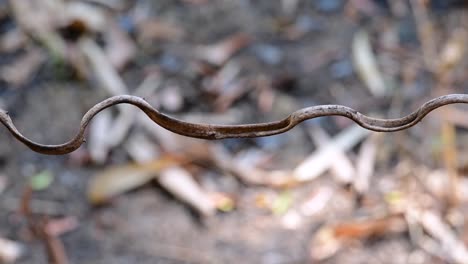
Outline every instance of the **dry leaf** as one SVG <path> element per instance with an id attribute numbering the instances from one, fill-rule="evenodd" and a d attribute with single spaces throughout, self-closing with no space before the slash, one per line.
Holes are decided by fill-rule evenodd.
<path id="1" fill-rule="evenodd" d="M 65 11 L 63 26 L 78 21 L 86 27 L 86 31 L 97 32 L 103 32 L 107 30 L 108 18 L 105 13 L 103 9 L 96 5 L 92 5 L 82 1 L 71 1 L 66 4 Z"/>
<path id="2" fill-rule="evenodd" d="M 429 14 L 428 5 L 428 1 L 414 0 L 409 1 L 414 16 L 415 22 L 417 28 L 419 40 L 421 44 L 422 52 L 423 55 L 422 58 L 424 61 L 428 70 L 433 70 L 435 66 L 436 61 L 436 53 L 437 49 L 435 41 L 435 33 L 431 18 Z"/>
<path id="3" fill-rule="evenodd" d="M 128 153 L 131 158 L 135 161 L 139 163 L 144 163 L 153 160 L 159 156 L 158 147 L 144 133 L 136 131 L 130 135 L 129 139 L 125 142 L 124 146 Z"/>
<path id="4" fill-rule="evenodd" d="M 19 58 L 15 60 L 13 64 L 5 66 L 0 70 L 0 78 L 12 85 L 19 86 L 28 82 L 44 61 L 45 61 L 46 57 L 40 49 L 32 48 Z"/>
<path id="5" fill-rule="evenodd" d="M 434 113 L 434 115 L 438 118 L 451 123 L 457 127 L 466 128 L 468 129 L 468 120 L 466 117 L 468 113 L 468 112 L 458 108 L 450 106 L 446 106 L 443 111 L 439 111 Z"/>
<path id="6" fill-rule="evenodd" d="M 169 111 L 173 112 L 177 112 L 178 111 L 183 107 L 184 103 L 184 99 L 179 87 L 177 86 L 170 86 L 172 85 L 165 87 L 158 95 L 161 99 L 160 98 L 161 106 L 162 106 Z"/>
<path id="7" fill-rule="evenodd" d="M 2 238 L 0 236 L 0 261 L 3 263 L 15 263 L 24 253 L 24 247 L 19 243 L 8 239 Z"/>
<path id="8" fill-rule="evenodd" d="M 112 25 L 108 26 L 105 32 L 106 46 L 104 51 L 110 63 L 115 69 L 120 70 L 124 68 L 134 57 L 136 54 L 137 49 L 135 44 L 131 38 L 115 24 L 110 24 Z"/>
<path id="9" fill-rule="evenodd" d="M 217 209 L 223 212 L 229 212 L 235 209 L 236 205 L 235 200 L 230 196 L 224 193 L 218 192 L 213 192 L 209 194 L 209 195 L 215 205 Z"/>
<path id="10" fill-rule="evenodd" d="M 217 112 L 223 112 L 230 108 L 232 104 L 243 96 L 249 91 L 248 87 L 247 80 L 243 79 L 239 79 L 234 81 L 223 87 L 222 92 L 218 97 L 214 103 Z"/>
<path id="11" fill-rule="evenodd" d="M 301 213 L 306 216 L 310 217 L 318 214 L 326 207 L 328 203 L 331 199 L 333 195 L 334 191 L 331 187 L 323 186 L 322 186 L 312 193 L 310 197 L 308 197 L 306 201 L 301 204 L 299 208 Z"/>
<path id="12" fill-rule="evenodd" d="M 52 236 L 53 236 L 57 237 L 72 231 L 78 228 L 79 224 L 77 217 L 69 216 L 67 217 L 56 219 L 49 219 L 45 225 L 44 228 L 46 233 Z"/>
<path id="13" fill-rule="evenodd" d="M 464 58 L 467 35 L 466 30 L 459 28 L 453 31 L 451 38 L 449 38 L 442 51 L 438 60 L 439 64 L 438 69 L 442 75 L 446 72 L 452 70 L 455 66 L 459 64 L 462 59 Z"/>
<path id="14" fill-rule="evenodd" d="M 302 225 L 304 221 L 303 216 L 293 209 L 291 209 L 282 216 L 281 221 L 282 226 L 287 229 L 292 230 L 298 230 Z"/>
<path id="15" fill-rule="evenodd" d="M 370 184 L 370 179 L 374 173 L 377 151 L 377 134 L 374 134 L 366 140 L 362 145 L 358 156 L 356 168 L 357 168 L 356 173 L 356 177 L 354 183 L 354 187 L 358 193 L 362 194 L 368 191 Z"/>
<path id="16" fill-rule="evenodd" d="M 162 40 L 175 41 L 183 38 L 185 34 L 184 30 L 172 24 L 163 21 L 155 20 L 148 20 L 143 22 L 138 25 L 138 41 L 144 45 L 147 44 L 151 44 L 155 41 Z"/>
<path id="17" fill-rule="evenodd" d="M 15 18 L 22 30 L 41 42 L 54 54 L 62 58 L 66 58 L 66 46 L 65 42 L 58 34 L 55 30 L 60 23 L 59 14 L 65 14 L 65 7 L 63 1 L 46 0 L 48 1 L 22 0 L 10 0 L 9 2 Z"/>
<path id="18" fill-rule="evenodd" d="M 279 171 L 281 170 L 271 171 L 264 170 L 256 167 L 258 159 L 244 153 L 240 153 L 234 157 L 229 154 L 221 145 L 217 145 L 212 148 L 211 159 L 216 166 L 227 172 L 231 173 L 247 184 L 260 185 L 264 185 L 276 187 L 281 187 L 293 185 L 295 184 L 294 179 L 290 176 L 292 175 L 290 171 Z"/>
<path id="19" fill-rule="evenodd" d="M 438 240 L 441 244 L 438 251 L 442 250 L 442 254 L 443 253 L 449 256 L 448 260 L 457 263 L 468 263 L 468 251 L 465 246 L 463 242 L 456 235 L 446 223 L 441 219 L 439 215 L 432 211 L 426 211 L 419 214 L 417 214 L 417 220 L 431 236 Z"/>
<path id="20" fill-rule="evenodd" d="M 348 150 L 354 146 L 367 136 L 370 132 L 356 125 L 354 125 L 339 134 L 329 143 L 325 146 L 320 148 L 302 162 L 294 169 L 293 174 L 294 178 L 299 182 L 309 181 L 314 179 L 319 176 L 331 167 L 335 161 L 335 152 Z"/>
<path id="21" fill-rule="evenodd" d="M 90 132 L 90 140 L 89 147 L 91 156 L 95 162 L 100 163 L 104 162 L 110 150 L 123 142 L 135 120 L 136 113 L 139 113 L 138 109 L 133 106 L 127 105 L 120 105 L 118 115 L 111 121 L 110 112 L 106 112 L 99 114 L 104 116 L 106 120 L 103 120 L 98 116 L 95 121 L 91 123 Z M 135 94 L 143 97 L 151 95 L 159 86 L 160 80 L 153 75 L 149 75 L 140 85 L 135 91 Z"/>
<path id="22" fill-rule="evenodd" d="M 334 161 L 330 169 L 331 173 L 335 176 L 335 179 L 342 183 L 346 184 L 351 182 L 356 174 L 356 170 L 344 151 L 337 148 L 334 154 L 333 152 L 333 157 Z M 329 136 L 322 128 L 318 126 L 314 126 L 310 132 L 312 138 L 315 144 L 320 148 L 326 147 L 331 141 Z"/>
<path id="23" fill-rule="evenodd" d="M 137 116 L 137 120 L 139 125 L 145 129 L 161 146 L 164 150 L 170 152 L 175 153 L 182 149 L 187 149 L 189 145 L 184 146 L 185 140 L 190 141 L 190 139 L 184 137 L 173 133 L 157 125 L 143 113 L 138 112 Z"/>
<path id="24" fill-rule="evenodd" d="M 99 163 L 104 162 L 110 149 L 121 143 L 127 132 L 134 120 L 133 116 L 136 109 L 130 106 L 120 105 L 116 107 L 121 111 L 117 119 L 113 123 L 109 112 L 104 112 L 97 116 L 95 121 L 90 124 L 90 153 L 94 160 Z M 87 59 L 100 85 L 111 95 L 115 95 L 128 94 L 128 90 L 123 80 L 104 52 L 93 40 L 87 39 L 82 39 L 79 44 L 80 49 Z M 93 139 L 94 135 L 98 135 L 101 134 L 96 140 Z"/>
<path id="25" fill-rule="evenodd" d="M 93 177 L 88 186 L 87 191 L 88 200 L 93 204 L 99 204 L 104 203 L 116 196 L 130 190 L 143 185 L 156 177 L 161 170 L 178 163 L 174 158 L 168 157 L 164 157 L 162 158 L 148 163 L 119 166 L 112 167 L 104 171 L 99 173 Z"/>
<path id="26" fill-rule="evenodd" d="M 241 68 L 239 64 L 236 60 L 231 60 L 220 68 L 220 69 L 209 81 L 205 88 L 205 90 L 211 93 L 222 94 L 227 86 L 234 82 L 238 77 L 241 71 Z"/>
<path id="27" fill-rule="evenodd" d="M 381 97 L 385 95 L 387 91 L 384 80 L 380 71 L 374 54 L 372 50 L 368 34 L 364 31 L 360 31 L 355 34 L 352 45 L 352 53 L 355 67 L 360 77 L 374 97 Z"/>
<path id="28" fill-rule="evenodd" d="M 110 147 L 107 137 L 110 130 L 111 122 L 112 117 L 110 111 L 104 111 L 95 117 L 89 128 L 89 135 L 87 143 L 87 146 L 89 150 L 89 153 L 93 161 L 99 164 L 103 163 L 106 161 Z"/>
<path id="29" fill-rule="evenodd" d="M 80 43 L 79 47 L 89 62 L 92 69 L 100 85 L 107 90 L 109 94 L 113 96 L 118 95 L 127 94 L 128 90 L 124 82 L 113 66 L 104 52 L 93 40 L 87 39 L 83 39 Z"/>
<path id="30" fill-rule="evenodd" d="M 331 257 L 344 247 L 350 242 L 357 239 L 367 239 L 371 237 L 382 236 L 391 233 L 398 233 L 405 232 L 407 229 L 405 219 L 401 216 L 386 216 L 388 217 L 373 219 L 369 219 L 357 221 L 347 222 L 323 227 L 317 231 L 311 242 L 310 250 L 312 259 L 317 260 L 322 260 Z"/>
<path id="31" fill-rule="evenodd" d="M 9 31 L 5 33 L 4 33 L 0 39 L 0 51 L 6 53 L 13 52 L 20 49 L 21 48 L 26 44 L 27 40 L 25 33 L 18 29 L 13 29 Z"/>
<path id="32" fill-rule="evenodd" d="M 192 207 L 200 213 L 205 216 L 213 215 L 216 210 L 216 205 L 208 193 L 201 189 L 201 188 L 195 181 L 188 171 L 182 168 L 178 167 L 171 167 L 161 171 L 158 180 L 161 185 L 162 186 L 176 197 L 182 201 L 186 203 Z"/>
<path id="33" fill-rule="evenodd" d="M 228 59 L 241 49 L 248 45 L 251 40 L 247 34 L 243 33 L 237 33 L 218 43 L 210 45 L 197 47 L 195 50 L 195 56 L 200 59 L 215 65 L 221 65 L 225 63 Z"/>

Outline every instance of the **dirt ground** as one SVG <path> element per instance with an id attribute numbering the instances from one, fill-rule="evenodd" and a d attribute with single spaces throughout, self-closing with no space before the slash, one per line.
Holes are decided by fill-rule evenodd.
<path id="1" fill-rule="evenodd" d="M 18 142 L 4 129 L 0 129 L 0 236 L 21 245 L 21 255 L 13 263 L 49 263 L 56 252 L 64 254 L 60 259 L 70 263 L 466 263 L 468 235 L 466 227 L 468 172 L 468 126 L 463 117 L 468 108 L 455 106 L 449 111 L 433 113 L 411 130 L 393 133 L 371 133 L 328 155 L 325 160 L 335 159 L 318 175 L 299 183 L 274 184 L 273 170 L 292 171 L 354 124 L 348 118 L 330 117 L 308 121 L 284 134 L 258 139 L 232 139 L 210 142 L 194 140 L 207 148 L 220 146 L 231 155 L 229 163 L 238 168 L 244 166 L 232 160 L 241 160 L 256 168 L 243 176 L 208 162 L 182 164 L 205 193 L 219 193 L 235 205 L 205 214 L 188 202 L 184 202 L 160 181 L 153 180 L 112 197 L 102 205 L 93 205 L 87 196 L 89 186 L 94 178 L 111 167 L 139 163 L 126 145 L 137 140 L 133 135 L 143 135 L 152 143 L 143 145 L 155 152 L 155 161 L 166 155 L 192 155 L 185 148 L 172 150 L 168 144 L 139 125 L 132 126 L 126 136 L 99 161 L 91 154 L 92 140 L 73 153 L 61 156 L 49 156 L 33 152 Z M 427 5 L 419 1 L 321 1 L 284 0 L 278 1 L 181 0 L 139 1 L 80 1 L 107 12 L 109 19 L 134 43 L 136 50 L 126 64 L 116 70 L 128 88 L 128 93 L 137 93 L 142 80 L 155 73 L 160 85 L 145 98 L 164 112 L 188 121 L 223 123 L 250 123 L 277 120 L 303 107 L 321 104 L 342 104 L 372 116 L 392 118 L 403 116 L 430 99 L 442 94 L 466 92 L 466 42 L 468 19 L 464 5 L 456 1 L 433 1 Z M 90 107 L 113 94 L 104 88 L 93 66 L 83 73 L 70 58 L 59 60 L 37 36 L 21 26 L 10 2 L 1 1 L 0 33 L 3 39 L 11 31 L 27 32 L 21 47 L 9 51 L 1 39 L 0 106 L 9 111 L 19 131 L 36 142 L 54 144 L 65 142 L 76 132 L 82 116 Z M 369 83 L 356 62 L 356 34 L 365 31 L 387 91 L 382 95 L 368 88 Z M 26 64 L 14 64 L 33 49 L 42 51 L 43 61 L 19 82 L 6 77 L 9 68 L 18 72 Z M 201 47 L 213 52 L 215 45 L 234 36 L 246 42 L 236 43 L 225 59 L 203 53 Z M 352 177 L 368 176 L 361 185 L 354 178 L 345 180 L 338 178 L 343 159 L 356 169 Z M 44 171 L 53 176 L 51 184 L 30 192 L 31 181 Z M 42 222 L 55 224 L 65 230 L 57 235 L 41 236 L 31 226 L 43 228 Z M 90 37 L 104 49 L 112 44 L 99 32 Z M 61 37 L 80 35 L 74 26 L 61 26 Z M 76 39 L 66 41 L 70 54 Z M 174 136 L 176 142 L 185 147 L 183 137 Z M 326 134 L 316 138 L 316 127 Z M 453 55 L 443 55 L 451 47 Z M 61 226 L 60 218 L 70 225 Z M 153 20 L 163 25 L 146 23 Z"/>

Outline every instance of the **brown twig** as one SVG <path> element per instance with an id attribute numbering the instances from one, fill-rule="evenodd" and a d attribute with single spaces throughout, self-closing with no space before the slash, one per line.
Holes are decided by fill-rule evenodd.
<path id="1" fill-rule="evenodd" d="M 14 125 L 7 111 L 0 109 L 0 121 L 12 134 L 17 139 L 34 151 L 44 154 L 55 155 L 60 155 L 69 153 L 80 147 L 85 140 L 84 138 L 85 130 L 92 118 L 101 111 L 111 106 L 124 103 L 134 105 L 140 109 L 153 121 L 159 125 L 175 133 L 190 137 L 214 140 L 214 139 L 256 137 L 268 136 L 286 132 L 305 120 L 323 116 L 343 116 L 352 120 L 364 128 L 379 132 L 391 132 L 405 129 L 413 126 L 423 119 L 428 113 L 444 105 L 460 103 L 468 104 L 468 94 L 452 94 L 439 97 L 428 101 L 415 111 L 408 115 L 397 119 L 382 119 L 369 117 L 360 113 L 353 109 L 345 106 L 337 105 L 321 105 L 301 109 L 291 114 L 286 118 L 281 120 L 267 123 L 232 125 L 220 125 L 191 123 L 179 120 L 164 114 L 160 112 L 143 99 L 139 97 L 127 95 L 120 95 L 109 98 L 95 105 L 83 116 L 79 130 L 73 139 L 63 144 L 57 145 L 45 145 L 34 142 L 22 135 Z"/>

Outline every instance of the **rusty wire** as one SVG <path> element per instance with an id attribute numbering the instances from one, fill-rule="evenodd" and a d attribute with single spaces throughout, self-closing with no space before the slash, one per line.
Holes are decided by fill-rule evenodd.
<path id="1" fill-rule="evenodd" d="M 7 111 L 0 109 L 0 122 L 10 131 L 13 136 L 32 150 L 43 154 L 56 155 L 60 155 L 69 153 L 80 147 L 85 141 L 84 135 L 86 128 L 93 117 L 101 111 L 111 106 L 118 104 L 130 104 L 135 106 L 142 110 L 153 122 L 175 133 L 185 136 L 204 139 L 244 138 L 268 136 L 286 132 L 305 120 L 325 116 L 344 116 L 354 121 L 362 127 L 373 131 L 382 132 L 391 132 L 405 129 L 413 126 L 423 119 L 428 113 L 442 106 L 459 103 L 468 104 L 468 94 L 451 94 L 432 99 L 424 104 L 415 111 L 408 115 L 401 118 L 393 119 L 382 119 L 369 117 L 360 113 L 353 109 L 345 106 L 337 105 L 321 105 L 304 108 L 294 112 L 284 119 L 277 121 L 265 123 L 251 124 L 229 125 L 200 124 L 187 122 L 176 119 L 160 112 L 143 99 L 139 97 L 127 95 L 120 95 L 109 98 L 93 106 L 83 117 L 78 132 L 73 139 L 65 143 L 57 145 L 46 145 L 37 143 L 27 138 L 20 133 L 14 125 Z"/>

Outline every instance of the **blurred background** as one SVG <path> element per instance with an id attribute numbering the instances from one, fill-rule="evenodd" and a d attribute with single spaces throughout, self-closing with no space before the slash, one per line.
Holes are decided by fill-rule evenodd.
<path id="1" fill-rule="evenodd" d="M 209 141 L 185 138 L 162 129 L 134 107 L 119 105 L 100 113 L 92 122 L 87 132 L 87 142 L 75 152 L 62 156 L 48 156 L 35 153 L 18 142 L 4 129 L 0 129 L 0 261 L 7 263 L 371 263 L 468 263 L 467 243 L 468 181 L 468 107 L 461 105 L 448 106 L 432 113 L 414 128 L 396 133 L 372 133 L 339 116 L 311 120 L 282 135 L 262 138 Z M 64 143 L 77 131 L 82 116 L 91 106 L 108 97 L 121 94 L 139 95 L 163 112 L 187 121 L 222 124 L 256 123 L 281 119 L 300 108 L 321 104 L 342 104 L 374 117 L 394 118 L 406 115 L 430 99 L 448 93 L 466 93 L 468 3 L 464 1 L 410 0 L 281 0 L 276 1 L 222 0 L 99 0 L 77 1 L 53 0 L 0 0 L 0 106 L 9 112 L 19 130 L 34 141 L 50 144 Z"/>

